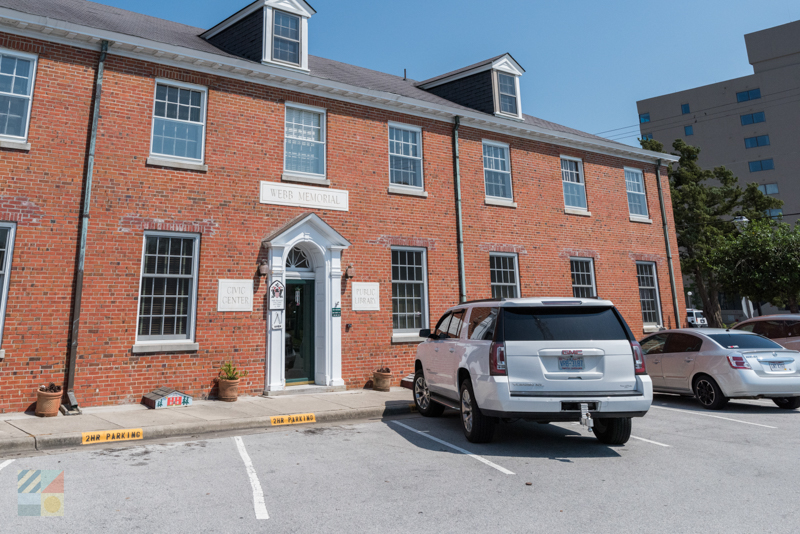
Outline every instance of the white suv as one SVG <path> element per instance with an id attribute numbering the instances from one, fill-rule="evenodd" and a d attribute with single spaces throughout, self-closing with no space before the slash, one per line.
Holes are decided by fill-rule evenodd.
<path id="1" fill-rule="evenodd" d="M 428 339 L 418 346 L 413 387 L 416 408 L 423 416 L 439 416 L 447 406 L 460 411 L 462 426 L 467 439 L 473 442 L 489 442 L 499 419 L 522 419 L 546 423 L 554 421 L 582 421 L 602 443 L 621 444 L 628 441 L 631 431 L 631 417 L 643 417 L 650 408 L 653 396 L 652 383 L 646 372 L 641 348 L 618 311 L 607 300 L 556 298 L 522 298 L 471 302 L 450 308 L 439 321 L 434 331 L 420 330 L 420 336 Z"/>

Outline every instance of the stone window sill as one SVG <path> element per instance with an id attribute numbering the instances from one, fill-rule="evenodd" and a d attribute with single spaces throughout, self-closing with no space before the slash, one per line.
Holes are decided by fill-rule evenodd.
<path id="1" fill-rule="evenodd" d="M 393 194 L 413 196 L 427 198 L 429 193 L 421 189 L 409 187 L 405 187 L 396 185 L 390 185 L 388 189 L 388 193 Z"/>
<path id="2" fill-rule="evenodd" d="M 584 210 L 572 208 L 564 208 L 564 214 L 583 216 L 587 217 L 591 216 L 591 212 Z"/>
<path id="3" fill-rule="evenodd" d="M 517 203 L 512 200 L 489 197 L 485 197 L 485 205 L 498 206 L 502 207 L 517 208 Z"/>
<path id="4" fill-rule="evenodd" d="M 426 340 L 420 337 L 417 333 L 392 333 L 392 343 L 418 343 Z"/>
<path id="5" fill-rule="evenodd" d="M 0 148 L 4 148 L 9 149 L 25 151 L 30 151 L 31 147 L 30 143 L 16 141 L 4 140 L 0 140 Z"/>
<path id="6" fill-rule="evenodd" d="M 644 325 L 643 328 L 643 332 L 646 333 L 655 333 L 660 331 L 661 327 L 658 325 Z"/>
<path id="7" fill-rule="evenodd" d="M 190 351 L 195 352 L 199 350 L 199 344 L 191 342 L 172 342 L 174 343 L 148 344 L 135 344 L 132 348 L 132 353 L 137 354 L 173 352 L 185 352 Z"/>
<path id="8" fill-rule="evenodd" d="M 283 181 L 305 183 L 326 186 L 330 186 L 331 183 L 329 179 L 296 175 L 287 173 L 283 173 L 281 177 L 282 182 Z"/>
<path id="9" fill-rule="evenodd" d="M 647 224 L 651 224 L 653 223 L 652 219 L 646 218 L 644 217 L 630 216 L 630 221 L 633 222 Z"/>
<path id="10" fill-rule="evenodd" d="M 199 164 L 179 161 L 151 156 L 147 159 L 147 165 L 155 166 L 166 167 L 184 170 L 190 170 L 204 172 L 208 172 L 208 166 L 203 164 Z"/>

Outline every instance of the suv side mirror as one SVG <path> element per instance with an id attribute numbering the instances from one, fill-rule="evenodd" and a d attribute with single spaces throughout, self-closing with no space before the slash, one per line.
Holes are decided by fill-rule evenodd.
<path id="1" fill-rule="evenodd" d="M 432 334 L 430 329 L 421 329 L 419 332 L 419 337 L 424 338 L 430 338 Z"/>

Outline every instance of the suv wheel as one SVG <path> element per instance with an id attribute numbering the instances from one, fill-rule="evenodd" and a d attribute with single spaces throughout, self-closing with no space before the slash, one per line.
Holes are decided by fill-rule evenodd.
<path id="1" fill-rule="evenodd" d="M 790 410 L 797 409 L 800 405 L 800 397 L 787 397 L 785 398 L 774 398 L 772 399 L 776 406 L 782 409 Z"/>
<path id="2" fill-rule="evenodd" d="M 618 418 L 596 419 L 594 422 L 593 431 L 598 440 L 604 444 L 615 445 L 620 445 L 626 443 L 630 437 L 632 429 L 632 422 L 631 418 L 622 417 L 624 418 Z"/>
<path id="3" fill-rule="evenodd" d="M 415 372 L 414 381 L 414 399 L 417 410 L 420 414 L 426 417 L 437 417 L 441 415 L 446 407 L 432 400 L 422 369 Z"/>
<path id="4" fill-rule="evenodd" d="M 695 380 L 694 387 L 695 396 L 700 402 L 703 407 L 710 410 L 718 410 L 723 408 L 728 403 L 729 398 L 725 397 L 722 391 L 714 380 L 708 376 L 701 376 Z"/>
<path id="5" fill-rule="evenodd" d="M 491 441 L 495 427 L 495 420 L 481 413 L 476 401 L 470 378 L 463 380 L 460 388 L 461 420 L 462 428 L 467 439 L 473 443 L 486 443 Z"/>

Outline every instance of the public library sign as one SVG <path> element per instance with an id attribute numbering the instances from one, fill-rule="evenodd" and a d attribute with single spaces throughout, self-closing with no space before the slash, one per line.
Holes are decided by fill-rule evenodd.
<path id="1" fill-rule="evenodd" d="M 260 187 L 260 202 L 264 204 L 315 208 L 342 211 L 349 211 L 349 192 L 345 190 L 339 190 L 308 186 L 290 185 L 279 183 L 262 181 Z"/>

